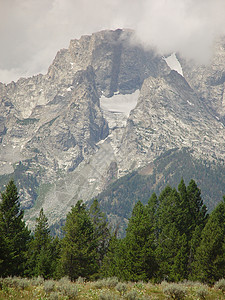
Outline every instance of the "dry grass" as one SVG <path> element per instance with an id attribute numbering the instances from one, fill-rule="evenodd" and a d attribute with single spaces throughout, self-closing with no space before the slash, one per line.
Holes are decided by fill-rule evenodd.
<path id="1" fill-rule="evenodd" d="M 108 300 L 126 299 L 135 300 L 139 299 L 142 300 L 152 299 L 150 300 L 159 299 L 159 300 L 166 299 L 188 299 L 222 300 L 225 298 L 223 289 L 217 287 L 209 287 L 198 282 L 188 282 L 176 284 L 163 282 L 160 284 L 156 284 L 140 282 L 135 283 L 127 282 L 128 283 L 120 282 L 115 278 L 104 279 L 93 282 L 86 281 L 80 278 L 77 282 L 73 283 L 68 280 L 68 278 L 63 278 L 58 281 L 48 280 L 44 281 L 42 278 L 34 279 L 15 278 L 9 277 L 10 278 L 0 279 L 0 299 L 3 300 L 9 299 L 34 300 L 52 300 L 85 299 Z"/>

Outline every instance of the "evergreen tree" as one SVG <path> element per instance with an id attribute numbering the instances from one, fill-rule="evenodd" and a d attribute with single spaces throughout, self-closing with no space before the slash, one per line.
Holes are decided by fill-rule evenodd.
<path id="1" fill-rule="evenodd" d="M 1 241 L 3 245 L 3 250 L 0 254 L 0 272 L 1 276 L 14 276 L 23 275 L 25 262 L 25 256 L 30 238 L 30 233 L 25 224 L 23 218 L 24 212 L 20 208 L 18 192 L 13 180 L 10 180 L 8 184 L 4 193 L 1 193 L 2 200 L 0 204 L 0 225 Z"/>
<path id="2" fill-rule="evenodd" d="M 188 264 L 187 269 L 188 267 L 189 278 L 192 279 L 193 268 L 192 264 L 193 264 L 194 257 L 196 249 L 200 242 L 201 233 L 207 221 L 208 216 L 206 207 L 203 203 L 203 201 L 201 197 L 201 192 L 194 180 L 192 179 L 189 184 L 187 188 L 187 195 L 189 206 L 189 226 L 188 233 L 189 253 Z"/>
<path id="3" fill-rule="evenodd" d="M 180 198 L 180 202 L 178 203 L 178 207 L 177 216 L 178 216 L 177 220 L 179 228 L 181 233 L 187 235 L 187 239 L 190 239 L 190 234 L 191 218 L 190 205 L 187 191 L 183 178 L 182 178 L 178 186 L 178 190 Z"/>
<path id="4" fill-rule="evenodd" d="M 172 189 L 171 187 L 167 186 L 161 193 L 159 197 L 159 207 L 157 213 L 157 247 L 156 252 L 157 260 L 159 265 L 159 269 L 157 277 L 159 281 L 165 279 L 172 281 L 176 281 L 184 279 L 187 277 L 187 272 L 186 268 L 188 259 L 188 247 L 187 238 L 183 222 L 186 222 L 186 211 L 182 211 L 183 205 L 184 207 L 183 201 L 176 189 Z"/>
<path id="5" fill-rule="evenodd" d="M 6 247 L 5 234 L 4 236 L 3 231 L 0 225 L 0 274 L 4 274 L 4 260 L 6 259 L 7 251 Z M 1 211 L 0 214 L 1 216 Z"/>
<path id="6" fill-rule="evenodd" d="M 35 244 L 36 249 L 40 251 L 42 248 L 47 246 L 51 240 L 50 232 L 49 228 L 48 221 L 47 217 L 44 215 L 43 208 L 41 208 L 38 219 L 37 217 L 36 219 L 36 223 L 34 232 Z"/>
<path id="7" fill-rule="evenodd" d="M 213 283 L 221 278 L 225 277 L 225 195 L 222 201 L 214 210 L 210 215 L 206 225 L 202 232 L 200 244 L 196 251 L 194 263 L 193 262 L 194 269 L 193 274 L 194 272 L 193 278 L 204 282 Z"/>
<path id="8" fill-rule="evenodd" d="M 39 216 L 36 220 L 36 223 L 34 233 L 34 237 L 30 244 L 28 253 L 27 268 L 27 276 L 42 276 L 45 278 L 52 278 L 56 267 L 55 263 L 59 254 L 56 247 L 52 237 L 50 236 L 50 232 L 47 217 L 45 216 L 42 208 L 40 211 Z"/>
<path id="9" fill-rule="evenodd" d="M 97 245 L 97 242 L 94 238 L 94 227 L 86 208 L 82 201 L 78 201 L 76 205 L 72 207 L 71 212 L 68 213 L 64 229 L 65 231 L 65 237 L 63 238 L 62 245 L 61 261 L 64 274 L 69 276 L 72 281 L 76 280 L 79 276 L 89 278 L 96 273 L 98 268 L 97 261 L 97 257 L 98 257 L 96 249 Z"/>
<path id="10" fill-rule="evenodd" d="M 190 221 L 191 227 L 190 229 L 192 233 L 194 231 L 196 226 L 204 227 L 206 223 L 208 215 L 207 214 L 207 209 L 205 205 L 204 206 L 203 201 L 201 197 L 201 192 L 194 180 L 192 179 L 189 184 L 187 188 L 187 194 L 190 210 L 190 215 L 191 219 Z"/>
<path id="11" fill-rule="evenodd" d="M 150 217 L 149 211 L 139 200 L 132 210 L 132 215 L 129 221 L 127 229 L 126 237 L 124 241 L 125 251 L 123 252 L 126 269 L 126 280 L 138 281 L 139 280 L 148 280 L 152 278 L 155 273 L 157 267 L 155 258 L 154 253 L 154 225 Z"/>
<path id="12" fill-rule="evenodd" d="M 98 264 L 99 268 L 101 267 L 103 259 L 107 252 L 109 244 L 110 238 L 110 232 L 108 226 L 108 222 L 107 224 L 105 213 L 101 212 L 99 204 L 97 199 L 95 199 L 92 204 L 89 210 L 90 216 L 94 226 L 94 239 L 96 240 L 97 244 Z"/>
<path id="13" fill-rule="evenodd" d="M 124 252 L 126 252 L 126 250 L 124 244 L 124 240 L 120 239 L 117 239 L 116 234 L 115 234 L 113 235 L 112 235 L 110 240 L 108 250 L 105 256 L 104 257 L 103 262 L 101 268 L 101 275 L 104 277 L 114 277 L 114 276 L 121 280 L 126 280 L 127 277 L 126 260 L 124 260 Z"/>
<path id="14" fill-rule="evenodd" d="M 149 219 L 151 223 L 152 228 L 154 229 L 155 235 L 156 237 L 157 233 L 156 231 L 157 225 L 157 212 L 159 203 L 158 202 L 157 195 L 154 193 L 153 193 L 150 198 L 147 204 L 146 208 L 148 212 L 149 215 Z"/>

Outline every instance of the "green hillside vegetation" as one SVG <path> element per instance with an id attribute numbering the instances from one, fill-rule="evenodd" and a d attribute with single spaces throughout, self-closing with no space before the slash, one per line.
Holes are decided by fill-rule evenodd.
<path id="1" fill-rule="evenodd" d="M 116 218 L 120 224 L 120 234 L 124 236 L 128 218 L 130 218 L 134 205 L 140 200 L 143 204 L 147 204 L 150 195 L 154 192 L 158 194 L 164 189 L 167 184 L 173 187 L 177 187 L 181 178 L 183 178 L 185 182 L 189 182 L 193 178 L 201 189 L 202 197 L 210 213 L 220 201 L 225 193 L 225 167 L 222 165 L 194 159 L 186 149 L 179 150 L 173 149 L 163 154 L 151 164 L 137 171 L 135 171 L 117 180 L 108 186 L 103 192 L 96 196 L 99 202 L 101 208 L 107 215 L 109 219 Z"/>
<path id="2" fill-rule="evenodd" d="M 74 299 L 84 292 L 86 296 L 79 299 L 88 299 L 87 293 L 93 293 L 93 299 L 149 299 L 144 297 L 150 296 L 153 290 L 160 295 L 159 299 L 164 299 L 168 295 L 174 299 L 183 299 L 172 294 L 189 295 L 202 291 L 202 296 L 198 299 L 212 299 L 212 290 L 204 284 L 212 286 L 216 283 L 225 292 L 225 226 L 225 197 L 209 215 L 203 202 L 200 190 L 192 178 L 187 187 L 182 178 L 177 190 L 167 185 L 158 196 L 153 192 L 146 205 L 140 201 L 135 204 L 129 219 L 125 237 L 119 239 L 117 235 L 118 229 L 110 231 L 105 215 L 100 209 L 99 201 L 95 199 L 89 208 L 80 200 L 68 213 L 64 228 L 64 237 L 60 239 L 51 237 L 47 219 L 42 208 L 36 222 L 35 230 L 31 234 L 23 220 L 23 211 L 20 207 L 17 189 L 13 179 L 7 185 L 5 191 L 1 193 L 0 212 L 0 273 L 2 278 L 0 284 L 0 295 L 4 300 L 11 293 L 18 293 L 23 288 L 22 299 L 26 299 L 24 292 L 33 293 L 35 289 L 38 297 L 49 297 L 52 292 L 59 295 L 52 299 L 66 299 L 62 287 L 58 287 L 61 283 L 52 280 L 62 280 L 67 277 L 68 290 L 73 289 L 75 294 L 66 298 Z M 77 282 L 82 277 L 88 282 L 84 285 L 69 285 L 68 281 Z M 111 293 L 115 296 L 99 295 L 99 285 L 103 290 L 105 294 Z M 114 283 L 110 285 L 105 278 L 114 278 Z M 42 283 L 31 283 L 38 278 L 42 278 Z M 217 299 L 223 296 L 218 290 Z M 27 278 L 22 288 L 22 278 Z M 37 287 L 31 289 L 32 284 Z"/>

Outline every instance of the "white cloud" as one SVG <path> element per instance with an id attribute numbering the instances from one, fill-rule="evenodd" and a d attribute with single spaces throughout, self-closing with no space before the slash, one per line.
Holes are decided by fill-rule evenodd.
<path id="1" fill-rule="evenodd" d="M 224 16 L 225 6 L 225 0 L 124 0 L 18 0 L 0 0 L 0 35 L 1 39 L 0 56 L 0 81 L 5 82 L 17 79 L 21 76 L 26 76 L 41 72 L 46 72 L 57 51 L 62 48 L 68 46 L 70 39 L 78 38 L 83 34 L 88 34 L 103 29 L 114 29 L 123 27 L 135 29 L 140 40 L 147 46 L 156 46 L 161 53 L 166 53 L 179 50 L 183 55 L 200 60 L 204 62 L 209 58 L 212 44 L 216 37 L 225 33 L 225 20 Z"/>

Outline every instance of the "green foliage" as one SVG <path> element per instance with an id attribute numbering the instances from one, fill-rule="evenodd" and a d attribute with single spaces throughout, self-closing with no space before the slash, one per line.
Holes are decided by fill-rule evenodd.
<path id="1" fill-rule="evenodd" d="M 110 232 L 108 226 L 108 222 L 107 224 L 105 213 L 101 212 L 99 204 L 97 199 L 95 199 L 90 207 L 89 211 L 90 217 L 92 221 L 94 227 L 93 238 L 96 242 L 97 255 L 98 255 L 97 259 L 99 270 L 102 265 L 103 259 L 107 252 L 109 244 L 110 238 Z"/>
<path id="2" fill-rule="evenodd" d="M 177 191 L 168 186 L 160 193 L 159 199 L 159 207 L 157 213 L 157 233 L 158 231 L 157 240 L 157 246 L 156 253 L 158 264 L 159 264 L 158 279 L 161 280 L 165 278 L 170 281 L 178 281 L 186 278 L 186 268 L 188 257 L 188 245 L 186 233 L 186 229 L 184 229 L 183 223 L 185 223 L 187 214 L 185 210 L 182 212 L 182 201 L 181 197 Z"/>
<path id="3" fill-rule="evenodd" d="M 62 241 L 62 246 L 61 261 L 64 274 L 69 276 L 72 281 L 76 280 L 79 276 L 87 278 L 96 273 L 97 269 L 98 269 L 97 260 L 98 255 L 96 250 L 97 242 L 94 238 L 94 227 L 85 206 L 82 201 L 78 201 L 76 206 L 72 207 L 72 211 L 68 213 L 64 229 L 65 231 L 65 236 Z"/>
<path id="4" fill-rule="evenodd" d="M 28 254 L 26 275 L 31 276 L 41 276 L 46 279 L 49 278 L 56 277 L 57 266 L 60 249 L 59 248 L 59 243 L 57 239 L 53 239 L 50 235 L 50 232 L 48 224 L 48 220 L 44 214 L 43 209 L 41 209 L 38 218 L 36 219 L 36 223 L 34 233 L 34 237 L 30 244 Z"/>
<path id="5" fill-rule="evenodd" d="M 195 258 L 193 264 L 194 272 L 194 278 L 202 281 L 212 283 L 224 277 L 225 277 L 225 196 L 223 200 L 214 210 L 209 217 L 206 225 L 202 232 L 200 244 L 196 251 Z"/>
<path id="6" fill-rule="evenodd" d="M 143 280 L 148 280 L 152 278 L 157 268 L 154 252 L 155 248 L 154 241 L 154 229 L 153 225 L 148 209 L 139 201 L 135 206 L 128 224 L 126 236 L 124 240 L 124 248 L 127 249 L 123 252 L 124 254 L 124 259 L 125 265 L 121 266 L 121 268 L 126 269 L 126 276 L 125 280 L 130 280 L 134 281 Z"/>
<path id="7" fill-rule="evenodd" d="M 76 299 L 78 292 L 77 286 L 85 285 L 85 280 L 107 277 L 94 283 L 95 289 L 115 289 L 120 296 L 128 299 L 136 299 L 143 290 L 144 282 L 149 280 L 159 282 L 164 279 L 168 281 L 176 282 L 190 278 L 212 284 L 217 280 L 217 287 L 223 291 L 224 281 L 219 279 L 225 277 L 225 198 L 209 215 L 201 197 L 201 192 L 193 179 L 186 188 L 183 178 L 181 180 L 177 190 L 168 186 L 157 196 L 154 192 L 145 206 L 140 200 L 134 206 L 127 228 L 125 238 L 117 239 L 117 229 L 112 236 L 109 230 L 105 215 L 100 210 L 99 202 L 95 199 L 88 210 L 82 201 L 78 201 L 68 214 L 64 227 L 65 237 L 60 241 L 51 237 L 47 219 L 41 208 L 32 238 L 23 220 L 23 213 L 20 209 L 18 193 L 15 183 L 11 180 L 2 194 L 2 201 L 0 205 L 0 270 L 2 276 L 16 275 L 36 277 L 32 280 L 21 279 L 9 277 L 0 282 L 0 287 L 6 286 L 7 293 L 11 292 L 11 288 L 26 290 L 30 284 L 36 286 L 43 283 L 43 288 L 48 297 L 56 298 L 63 296 Z M 165 284 L 165 293 L 175 299 L 182 299 L 185 286 Z M 201 299 L 207 298 L 208 290 L 203 286 L 193 289 L 194 295 Z M 139 282 L 132 286 L 138 291 L 128 289 L 128 285 L 118 280 Z M 43 281 L 44 279 L 57 278 L 68 275 L 56 285 L 55 281 Z M 76 285 L 71 283 L 70 281 L 76 281 Z M 105 293 L 102 297 L 108 297 Z"/>
<path id="8" fill-rule="evenodd" d="M 1 252 L 0 253 L 0 274 L 5 277 L 11 275 L 22 275 L 24 271 L 25 255 L 30 237 L 30 233 L 25 224 L 23 220 L 23 212 L 20 207 L 18 192 L 13 180 L 10 180 L 8 184 L 4 193 L 1 193 L 2 200 L 0 204 L 0 232 L 1 236 L 0 241 Z"/>

